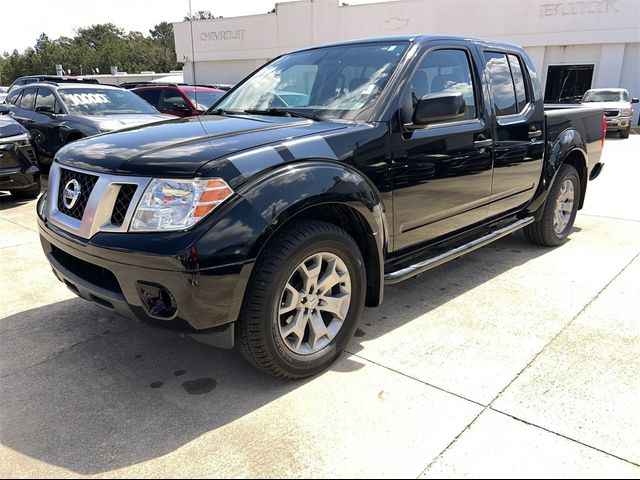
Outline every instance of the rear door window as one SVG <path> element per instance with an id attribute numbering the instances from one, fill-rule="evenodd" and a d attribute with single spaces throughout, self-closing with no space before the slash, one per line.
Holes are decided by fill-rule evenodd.
<path id="1" fill-rule="evenodd" d="M 160 107 L 160 99 L 161 89 L 148 89 L 141 92 L 136 92 L 145 100 L 153 106 L 159 109 Z"/>
<path id="2" fill-rule="evenodd" d="M 518 112 L 522 112 L 527 104 L 527 92 L 521 64 L 519 58 L 515 55 L 509 53 L 508 57 L 515 89 Z"/>
<path id="3" fill-rule="evenodd" d="M 21 91 L 19 90 L 12 90 L 7 96 L 5 100 L 5 103 L 10 104 L 16 104 L 16 102 L 20 99 Z"/>
<path id="4" fill-rule="evenodd" d="M 25 89 L 24 88 L 22 96 L 19 101 L 19 107 L 26 110 L 33 110 L 37 88 L 33 87 L 29 87 Z"/>

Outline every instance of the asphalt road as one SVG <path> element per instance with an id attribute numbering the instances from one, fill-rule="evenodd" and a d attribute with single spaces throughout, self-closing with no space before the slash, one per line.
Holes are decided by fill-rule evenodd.
<path id="1" fill-rule="evenodd" d="M 256 372 L 234 352 L 216 350 L 181 337 L 120 318 L 78 299 L 54 278 L 41 251 L 35 227 L 34 202 L 18 203 L 0 196 L 0 477 L 71 477 L 92 475 L 114 477 L 548 477 L 640 477 L 640 174 L 640 134 L 626 140 L 608 139 L 604 151 L 606 166 L 600 178 L 590 184 L 585 208 L 578 216 L 570 242 L 556 250 L 532 246 L 518 233 L 434 270 L 421 277 L 387 289 L 384 305 L 367 311 L 348 352 L 327 372 L 307 381 L 283 382 Z"/>

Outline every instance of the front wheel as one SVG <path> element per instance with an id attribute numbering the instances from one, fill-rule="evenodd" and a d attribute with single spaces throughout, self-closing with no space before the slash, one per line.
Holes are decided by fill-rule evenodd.
<path id="1" fill-rule="evenodd" d="M 566 242 L 574 223 L 577 212 L 581 189 L 579 176 L 574 166 L 565 164 L 561 166 L 544 206 L 541 218 L 523 229 L 527 239 L 534 243 L 545 246 L 557 246 Z"/>
<path id="2" fill-rule="evenodd" d="M 620 138 L 629 138 L 630 132 L 630 127 L 628 127 L 628 128 L 619 132 Z"/>
<path id="3" fill-rule="evenodd" d="M 365 267 L 358 246 L 350 235 L 335 225 L 323 222 L 302 222 L 293 224 L 278 234 L 267 246 L 264 253 L 255 266 L 255 272 L 247 289 L 240 318 L 236 325 L 238 345 L 245 358 L 264 372 L 283 378 L 305 378 L 326 369 L 344 350 L 354 333 L 363 309 L 365 293 Z"/>

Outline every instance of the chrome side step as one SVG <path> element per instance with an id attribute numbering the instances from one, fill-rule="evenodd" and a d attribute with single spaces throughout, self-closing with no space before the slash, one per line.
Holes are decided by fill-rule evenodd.
<path id="1" fill-rule="evenodd" d="M 440 265 L 486 245 L 494 241 L 518 230 L 534 222 L 534 216 L 524 218 L 461 246 L 436 256 L 397 271 L 385 274 L 384 278 L 385 284 L 394 284 L 413 277 L 425 271 Z"/>

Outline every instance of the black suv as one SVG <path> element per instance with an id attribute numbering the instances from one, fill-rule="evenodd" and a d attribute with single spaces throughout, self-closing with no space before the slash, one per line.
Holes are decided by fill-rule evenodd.
<path id="1" fill-rule="evenodd" d="M 10 192 L 12 196 L 19 199 L 36 198 L 40 192 L 40 177 L 39 170 L 36 165 L 37 157 L 30 134 L 21 125 L 11 118 L 5 115 L 9 111 L 6 106 L 0 104 L 0 190 L 5 190 Z"/>
<path id="2" fill-rule="evenodd" d="M 42 167 L 47 167 L 55 154 L 62 146 L 80 138 L 175 117 L 162 114 L 132 92 L 113 86 L 79 83 L 65 83 L 43 82 L 17 88 L 11 91 L 5 100 L 10 110 L 9 114 L 30 131 L 37 148 Z"/>
<path id="3" fill-rule="evenodd" d="M 55 76 L 49 75 L 31 75 L 17 78 L 11 85 L 9 89 L 9 92 L 18 87 L 30 84 L 47 81 L 59 83 L 77 83 L 100 84 L 96 79 L 88 79 L 80 77 Z"/>

